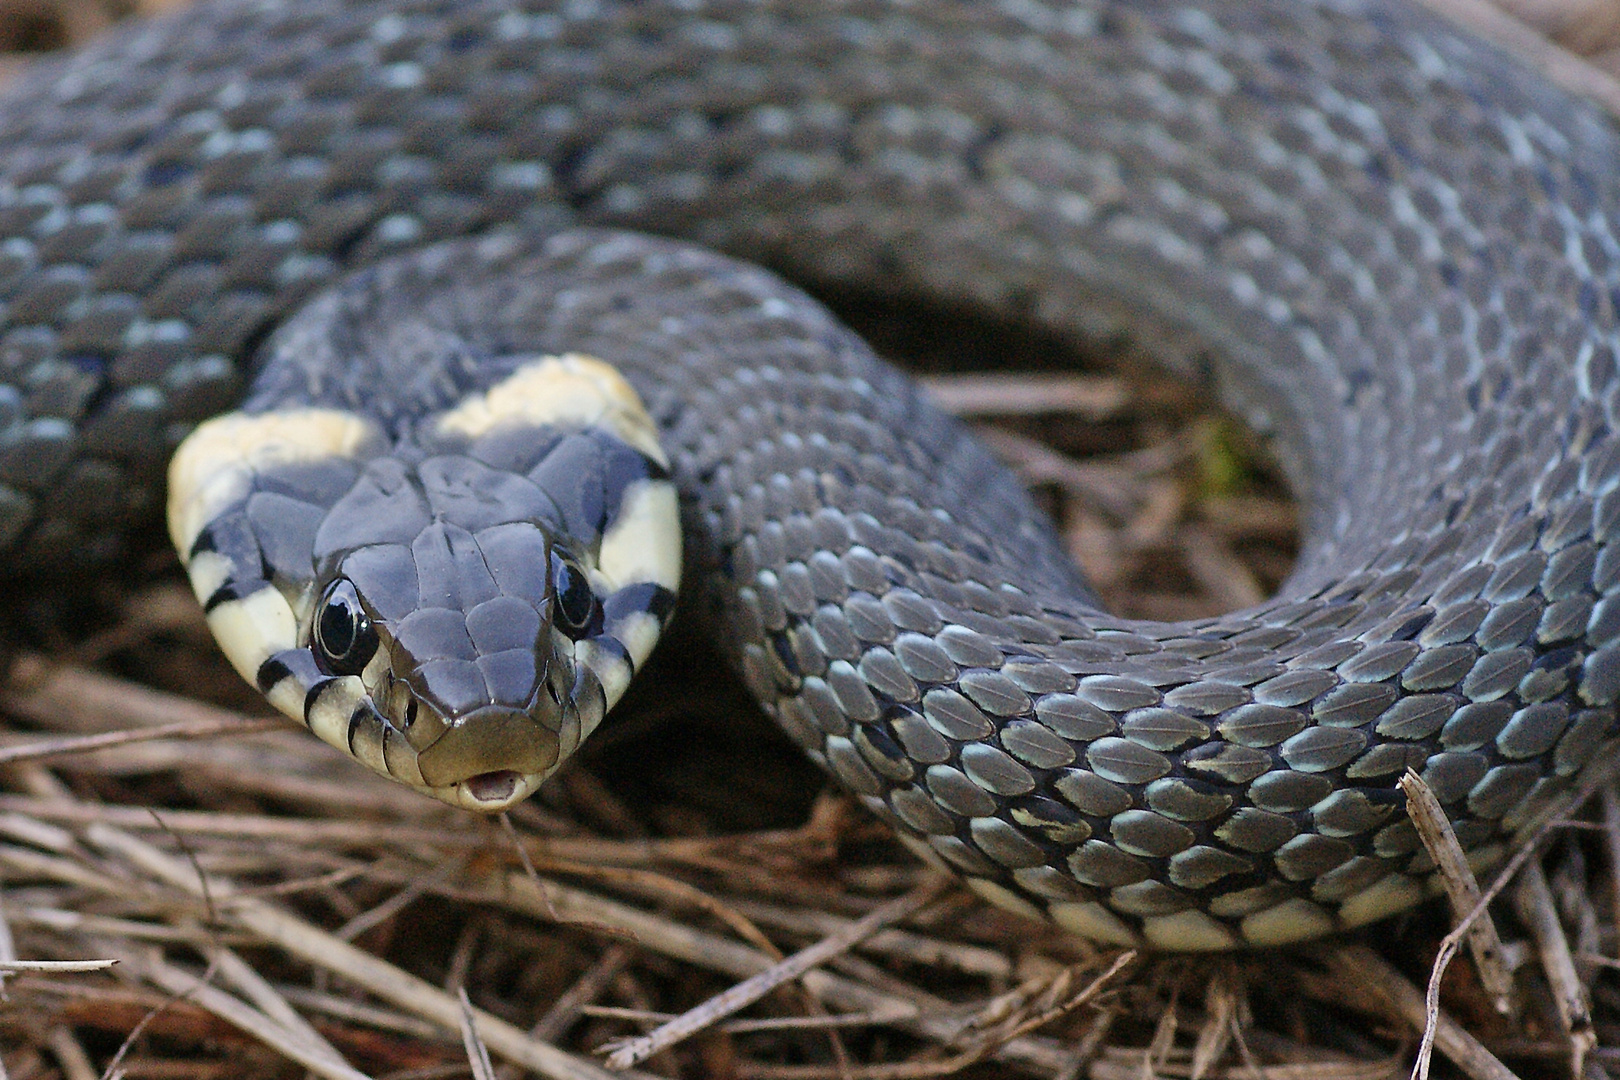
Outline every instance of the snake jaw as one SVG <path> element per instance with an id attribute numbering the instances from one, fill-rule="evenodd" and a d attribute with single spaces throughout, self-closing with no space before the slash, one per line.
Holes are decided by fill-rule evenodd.
<path id="1" fill-rule="evenodd" d="M 540 691 L 526 705 L 491 704 L 451 717 L 418 698 L 408 679 L 384 670 L 369 699 L 385 702 L 386 712 L 370 709 L 380 727 L 380 752 L 368 753 L 351 729 L 346 746 L 354 757 L 383 773 L 451 805 L 486 813 L 499 812 L 528 797 L 580 744 L 601 721 L 612 703 L 594 663 L 602 662 L 599 653 L 581 649 L 595 661 L 576 659 L 574 643 L 561 633 L 553 633 L 551 656 Z"/>
<path id="2" fill-rule="evenodd" d="M 560 759 L 558 735 L 526 712 L 492 705 L 460 719 L 429 747 L 419 752 L 416 760 L 424 780 L 434 789 L 471 785 L 475 789 L 488 789 L 495 785 L 491 779 L 498 773 L 540 781 L 556 767 Z"/>
<path id="3" fill-rule="evenodd" d="M 387 762 L 388 774 L 453 805 L 486 812 L 501 811 L 530 794 L 565 757 L 562 734 L 570 729 L 569 714 L 578 712 L 554 690 L 559 673 L 570 669 L 565 657 L 553 656 L 543 665 L 546 675 L 524 701 L 496 701 L 457 715 L 423 698 L 411 671 L 402 676 L 386 669 L 374 697 L 387 703 L 386 722 L 409 761 Z M 574 738 L 567 747 L 570 752 L 578 742 Z"/>

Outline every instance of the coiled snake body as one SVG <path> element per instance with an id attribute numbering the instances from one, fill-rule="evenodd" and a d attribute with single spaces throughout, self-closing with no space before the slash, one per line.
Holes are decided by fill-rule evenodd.
<path id="1" fill-rule="evenodd" d="M 180 457 L 171 523 L 217 630 L 260 636 L 225 648 L 274 701 L 374 767 L 467 805 L 498 806 L 525 793 L 602 717 L 667 615 L 680 560 L 639 546 L 621 526 L 672 519 L 679 490 L 688 584 L 767 711 L 868 806 L 994 901 L 1100 939 L 1191 950 L 1286 942 L 1377 919 L 1422 897 L 1430 869 L 1394 787 L 1408 767 L 1426 776 L 1480 864 L 1615 738 L 1620 676 L 1620 449 L 1615 347 L 1620 285 L 1620 144 L 1606 119 L 1430 18 L 1349 0 L 1181 5 L 712 0 L 700 3 L 234 0 L 131 31 L 23 81 L 0 111 L 0 545 L 17 571 L 115 556 L 130 525 L 154 514 L 163 463 L 193 423 L 238 401 L 258 354 L 263 373 L 242 414 Z M 667 242 L 563 225 L 576 220 L 685 236 L 813 278 L 1014 315 L 1066 335 L 1128 331 L 1216 383 L 1230 403 L 1275 438 L 1309 507 L 1304 553 L 1282 593 L 1253 610 L 1191 624 L 1148 624 L 1102 614 L 1014 482 L 815 306 L 766 274 Z M 582 420 L 523 388 L 544 369 L 605 394 Z M 655 434 L 607 370 L 617 367 L 646 403 Z M 265 331 L 320 293 L 257 352 Z"/>

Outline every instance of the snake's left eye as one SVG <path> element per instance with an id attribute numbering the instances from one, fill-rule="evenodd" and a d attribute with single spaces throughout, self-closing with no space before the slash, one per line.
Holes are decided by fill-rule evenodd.
<path id="1" fill-rule="evenodd" d="M 362 606 L 354 585 L 346 578 L 340 578 L 328 586 L 321 600 L 313 630 L 313 641 L 316 657 L 322 669 L 332 675 L 359 675 L 375 654 L 379 644 L 376 632 Z"/>
<path id="2" fill-rule="evenodd" d="M 586 572 L 573 558 L 554 550 L 551 557 L 554 623 L 573 639 L 578 640 L 589 632 L 597 612 L 597 603 Z"/>

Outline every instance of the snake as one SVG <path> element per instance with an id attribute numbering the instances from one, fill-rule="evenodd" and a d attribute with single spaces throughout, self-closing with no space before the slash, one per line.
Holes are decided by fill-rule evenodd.
<path id="1" fill-rule="evenodd" d="M 162 513 L 224 654 L 274 705 L 368 767 L 457 806 L 493 813 L 528 795 L 601 723 L 673 617 L 704 627 L 767 713 L 866 808 L 988 901 L 1098 941 L 1185 952 L 1282 945 L 1377 921 L 1436 892 L 1437 867 L 1405 811 L 1399 779 L 1424 778 L 1476 869 L 1499 863 L 1537 816 L 1613 752 L 1620 732 L 1620 381 L 1616 375 L 1620 145 L 1610 118 L 1430 13 L 1376 0 L 1198 0 L 1197 4 L 1017 0 L 206 0 L 33 67 L 0 100 L 0 550 L 12 587 L 71 590 L 129 556 Z M 1305 510 L 1299 564 L 1275 596 L 1243 612 L 1163 624 L 1105 612 L 1018 480 L 791 280 L 1015 321 L 1074 342 L 1127 337 L 1202 385 L 1272 443 Z"/>

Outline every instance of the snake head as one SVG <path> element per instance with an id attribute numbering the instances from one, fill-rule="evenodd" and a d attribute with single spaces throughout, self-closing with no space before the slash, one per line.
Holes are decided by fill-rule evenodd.
<path id="1" fill-rule="evenodd" d="M 303 408 L 224 416 L 199 427 L 171 465 L 170 527 L 217 639 L 235 666 L 277 707 L 372 769 L 457 806 L 496 812 L 526 797 L 593 731 L 649 654 L 672 608 L 681 565 L 677 498 L 650 422 L 624 380 L 599 361 L 570 356 L 537 361 L 391 440 L 370 420 L 337 410 Z"/>

